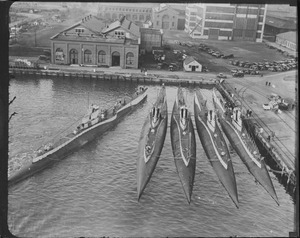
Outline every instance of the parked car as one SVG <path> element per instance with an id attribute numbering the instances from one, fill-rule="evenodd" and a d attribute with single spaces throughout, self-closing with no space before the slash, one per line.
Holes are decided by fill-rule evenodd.
<path id="1" fill-rule="evenodd" d="M 50 60 L 50 57 L 45 55 L 40 55 L 38 58 L 39 60 L 48 61 Z"/>
<path id="2" fill-rule="evenodd" d="M 244 73 L 239 71 L 235 73 L 233 73 L 233 77 L 244 77 Z"/>
<path id="3" fill-rule="evenodd" d="M 228 77 L 222 73 L 220 73 L 216 76 L 219 78 L 223 78 L 226 79 Z"/>
<path id="4" fill-rule="evenodd" d="M 178 70 L 178 66 L 174 63 L 171 63 L 169 66 L 169 71 L 174 71 Z"/>
<path id="5" fill-rule="evenodd" d="M 221 58 L 227 59 L 232 58 L 234 58 L 234 55 L 232 54 L 228 54 L 230 55 L 225 55 Z"/>
<path id="6" fill-rule="evenodd" d="M 262 105 L 264 110 L 271 110 L 271 106 L 268 104 L 264 104 Z"/>

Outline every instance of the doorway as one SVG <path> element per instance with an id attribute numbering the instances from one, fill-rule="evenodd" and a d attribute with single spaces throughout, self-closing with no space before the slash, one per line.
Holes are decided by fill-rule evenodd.
<path id="1" fill-rule="evenodd" d="M 195 71 L 196 70 L 196 66 L 192 66 L 192 71 Z"/>
<path id="2" fill-rule="evenodd" d="M 70 52 L 70 64 L 78 64 L 78 51 L 74 49 L 73 48 Z"/>
<path id="3" fill-rule="evenodd" d="M 112 55 L 112 66 L 120 66 L 120 53 L 118 52 L 113 52 Z"/>

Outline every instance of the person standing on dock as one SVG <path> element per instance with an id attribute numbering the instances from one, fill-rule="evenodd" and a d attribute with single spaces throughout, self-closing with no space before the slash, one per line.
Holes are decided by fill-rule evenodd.
<path id="1" fill-rule="evenodd" d="M 266 81 L 266 87 L 268 85 L 268 81 Z"/>

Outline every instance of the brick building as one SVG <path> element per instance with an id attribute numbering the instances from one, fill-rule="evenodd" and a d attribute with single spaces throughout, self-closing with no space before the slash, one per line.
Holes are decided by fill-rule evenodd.
<path id="1" fill-rule="evenodd" d="M 51 45 L 52 57 L 51 62 L 55 64 L 78 64 L 94 66 L 119 66 L 123 68 L 138 68 L 139 46 L 141 42 L 141 37 L 139 27 L 124 17 L 108 25 L 106 25 L 104 21 L 90 14 L 79 22 L 51 37 Z"/>

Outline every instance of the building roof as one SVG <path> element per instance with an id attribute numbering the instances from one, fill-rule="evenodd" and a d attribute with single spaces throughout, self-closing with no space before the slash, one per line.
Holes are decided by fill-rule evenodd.
<path id="1" fill-rule="evenodd" d="M 82 26 L 88 29 L 97 35 L 101 34 L 102 29 L 104 28 L 106 24 L 105 21 L 94 16 L 90 15 L 85 17 L 79 22 L 78 22 L 67 28 L 66 28 L 58 33 L 49 39 L 57 38 L 57 36 L 75 27 Z"/>
<path id="2" fill-rule="evenodd" d="M 266 19 L 265 24 L 268 25 L 278 28 L 285 29 L 295 30 L 297 29 L 297 25 L 295 20 L 285 19 L 272 16 L 266 16 Z"/>
<path id="3" fill-rule="evenodd" d="M 124 15 L 121 19 L 114 22 L 108 26 L 108 28 L 103 29 L 102 32 L 103 33 L 105 34 L 116 29 L 120 27 L 138 37 L 140 36 L 140 28 L 132 22 L 128 20 L 127 20 L 125 16 Z"/>
<path id="4" fill-rule="evenodd" d="M 149 3 L 143 2 L 142 4 L 132 3 L 127 3 L 117 2 L 119 3 L 109 2 L 110 3 L 106 2 L 107 3 L 103 2 L 104 3 L 100 3 L 99 6 L 103 6 L 120 7 L 125 7 L 132 8 L 130 7 L 143 8 L 152 8 L 159 5 L 159 3 Z"/>
<path id="5" fill-rule="evenodd" d="M 296 38 L 297 36 L 295 31 L 291 31 L 289 32 L 288 32 L 277 34 L 277 37 L 282 38 L 296 44 Z"/>
<path id="6" fill-rule="evenodd" d="M 140 28 L 140 32 L 142 33 L 146 33 L 158 35 L 162 35 L 162 31 L 160 29 L 148 28 Z"/>
<path id="7" fill-rule="evenodd" d="M 158 7 L 153 9 L 154 12 L 156 13 L 160 13 L 164 11 L 169 10 L 173 11 L 174 13 L 175 15 L 175 13 L 180 15 L 178 10 L 177 12 L 176 10 L 178 9 L 173 9 L 173 8 L 167 5 L 165 6 L 164 6 L 160 8 Z"/>
<path id="8" fill-rule="evenodd" d="M 193 58 L 195 57 L 189 56 L 184 60 L 184 64 L 186 65 L 189 64 L 194 61 L 197 61 L 195 62 L 200 63 L 198 61 Z"/>
<path id="9" fill-rule="evenodd" d="M 111 43 L 124 44 L 125 43 L 125 39 L 117 38 L 107 38 L 98 36 L 98 37 L 85 36 L 71 35 L 58 34 L 55 38 L 56 41 L 57 40 L 62 40 L 69 41 L 67 40 L 81 41 L 98 42 L 107 43 Z M 53 39 L 55 39 L 54 38 L 50 38 Z"/>
<path id="10" fill-rule="evenodd" d="M 94 16 L 90 15 L 91 16 L 87 19 L 86 20 L 82 19 L 81 25 L 82 25 L 88 29 L 96 33 L 100 33 L 105 26 L 106 25 L 104 21 L 102 21 L 98 18 Z"/>

